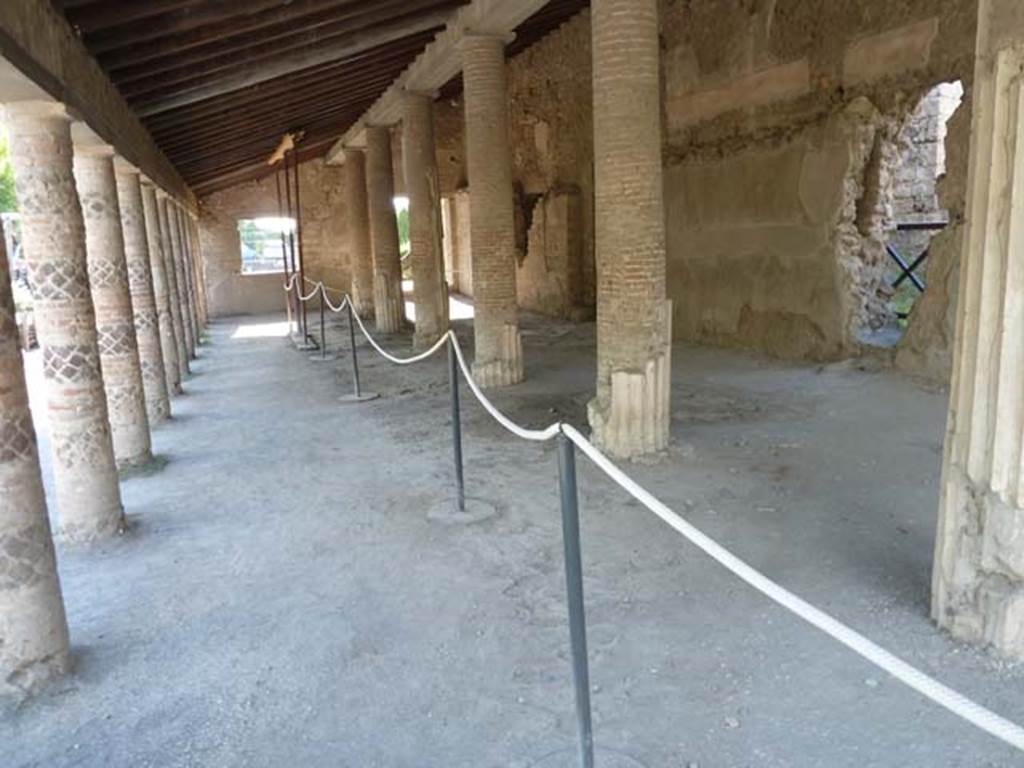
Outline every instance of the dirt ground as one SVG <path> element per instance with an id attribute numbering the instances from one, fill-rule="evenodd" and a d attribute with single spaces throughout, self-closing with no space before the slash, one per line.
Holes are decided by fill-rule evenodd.
<path id="1" fill-rule="evenodd" d="M 165 468 L 122 485 L 132 531 L 121 539 L 91 550 L 59 549 L 60 565 L 74 647 L 76 671 L 53 692 L 0 715 L 0 766 L 315 766 L 469 768 L 571 765 L 574 730 L 554 449 L 511 438 L 463 393 L 467 491 L 496 505 L 499 516 L 475 525 L 443 525 L 426 514 L 452 493 L 446 364 L 442 355 L 418 366 L 395 368 L 359 347 L 363 384 L 382 398 L 355 406 L 338 402 L 351 389 L 348 356 L 328 365 L 310 363 L 281 337 L 280 317 L 219 320 L 169 423 L 154 433 Z M 676 345 L 673 354 L 673 443 L 661 460 L 629 466 L 630 472 L 665 502 L 768 575 L 910 662 L 1013 720 L 1024 722 L 1024 668 L 954 642 L 928 622 L 928 600 L 946 395 L 867 362 L 820 366 L 784 364 L 747 353 Z M 581 511 L 595 729 L 599 746 L 651 768 L 1021 766 L 1022 757 L 909 690 L 740 583 L 627 497 L 580 456 Z M 594 370 L 593 326 L 524 321 L 528 381 L 493 396 L 519 422 L 539 426 L 559 417 L 583 426 Z M 29 355 L 39 425 L 38 355 Z M 407 335 L 385 339 L 398 351 L 410 349 Z M 348 337 L 338 326 L 328 340 L 337 349 Z M 467 321 L 458 321 L 460 335 L 472 349 Z"/>

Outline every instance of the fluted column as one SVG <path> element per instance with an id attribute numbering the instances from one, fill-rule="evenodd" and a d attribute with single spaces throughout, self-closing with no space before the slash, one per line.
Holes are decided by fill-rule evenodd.
<path id="1" fill-rule="evenodd" d="M 425 94 L 407 92 L 403 94 L 402 151 L 406 192 L 409 200 L 409 224 L 410 256 L 413 278 L 415 313 L 414 347 L 419 348 L 429 347 L 447 331 L 449 323 L 447 286 L 444 277 L 439 185 L 434 134 L 432 97 Z"/>
<path id="2" fill-rule="evenodd" d="M 174 281 L 182 326 L 185 351 L 189 360 L 195 358 L 195 342 L 192 329 L 189 294 L 187 280 L 185 274 L 185 255 L 181 238 L 181 231 L 179 225 L 179 208 L 173 199 L 167 198 L 165 202 L 170 248 L 174 273 Z"/>
<path id="3" fill-rule="evenodd" d="M 139 170 L 120 159 L 115 159 L 117 193 L 135 328 L 147 416 L 151 427 L 166 421 L 170 416 L 170 401 L 161 346 L 158 311 L 155 299 L 140 180 Z"/>
<path id="4" fill-rule="evenodd" d="M 932 614 L 937 622 L 961 639 L 990 644 L 1005 653 L 1024 658 L 1024 91 L 1021 74 L 1024 69 L 1024 18 L 1018 0 L 980 0 L 973 95 L 971 145 L 955 348 L 934 569 Z"/>
<path id="5" fill-rule="evenodd" d="M 49 680 L 69 670 L 69 638 L 41 474 L 35 432 L 29 405 L 3 229 L 0 220 L 0 640 L 0 698 L 33 693 Z"/>
<path id="6" fill-rule="evenodd" d="M 183 315 L 177 279 L 176 255 L 172 243 L 169 222 L 169 208 L 170 202 L 166 194 L 157 188 L 156 194 L 160 236 L 164 258 L 168 295 L 176 345 L 179 377 L 182 382 L 189 374 L 189 357 L 183 321 Z"/>
<path id="7" fill-rule="evenodd" d="M 401 329 L 404 317 L 404 308 L 401 285 L 401 266 L 397 222 L 394 207 L 394 184 L 389 131 L 385 127 L 371 126 L 366 129 L 367 142 L 366 171 L 368 211 L 372 245 L 374 308 L 376 328 L 383 332 L 395 332 Z"/>
<path id="8" fill-rule="evenodd" d="M 100 356 L 115 458 L 119 469 L 146 464 L 152 459 L 150 434 L 137 341 L 113 160 L 114 152 L 111 146 L 75 146 L 74 173 L 85 226 L 89 282 L 95 313 Z"/>
<path id="9" fill-rule="evenodd" d="M 522 381 L 524 373 L 516 301 L 516 264 L 513 195 L 509 136 L 504 39 L 496 36 L 470 34 L 461 40 L 465 110 L 465 141 L 470 201 L 475 351 L 473 374 L 480 385 L 486 387 L 509 385 Z"/>
<path id="10" fill-rule="evenodd" d="M 123 529 L 124 519 L 104 390 L 93 303 L 90 295 L 83 218 L 75 187 L 69 117 L 62 106 L 48 102 L 8 103 L 5 116 L 21 217 L 24 254 L 34 292 L 34 306 L 45 384 L 56 496 L 61 534 L 71 541 L 84 542 L 116 534 Z"/>
<path id="11" fill-rule="evenodd" d="M 168 392 L 172 396 L 182 393 L 180 367 L 178 357 L 178 348 L 174 325 L 166 267 L 166 261 L 160 223 L 159 207 L 155 186 L 147 179 L 143 179 L 141 186 L 146 235 L 153 286 L 154 300 L 157 312 L 160 337 L 160 346 L 164 369 L 164 376 Z"/>
<path id="12" fill-rule="evenodd" d="M 374 274 L 372 248 L 367 201 L 366 170 L 365 153 L 359 150 L 347 149 L 344 152 L 344 188 L 345 198 L 348 208 L 348 231 L 351 272 L 351 294 L 355 310 L 362 318 L 368 318 L 374 315 Z"/>
<path id="13" fill-rule="evenodd" d="M 594 438 L 611 455 L 626 459 L 666 448 L 669 435 L 671 308 L 666 298 L 666 257 L 661 155 L 658 21 L 657 0 L 594 0 L 591 9 L 593 73 L 595 202 L 595 234 L 597 274 L 597 391 L 587 410 Z"/>
<path id="14" fill-rule="evenodd" d="M 194 290 L 191 247 L 187 235 L 186 220 L 187 216 L 183 208 L 179 205 L 174 205 L 175 219 L 181 251 L 182 274 L 185 296 L 188 310 L 187 315 L 191 337 L 193 343 L 192 354 L 195 358 L 195 346 L 199 344 L 199 327 L 197 310 L 196 306 L 197 302 Z"/>

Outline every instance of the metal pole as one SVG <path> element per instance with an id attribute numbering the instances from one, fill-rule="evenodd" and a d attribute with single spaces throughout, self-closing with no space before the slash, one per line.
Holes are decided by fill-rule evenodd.
<path id="1" fill-rule="evenodd" d="M 320 287 L 319 308 L 320 334 L 320 356 L 321 360 L 326 360 L 326 347 L 325 324 L 325 288 L 321 283 Z"/>
<path id="2" fill-rule="evenodd" d="M 586 637 L 576 474 L 574 444 L 561 432 L 557 438 L 557 445 L 567 596 L 574 686 L 579 739 L 579 756 L 581 768 L 593 768 L 594 764 L 588 661 Z"/>
<path id="3" fill-rule="evenodd" d="M 349 330 L 352 365 L 354 386 L 354 396 L 357 400 L 362 397 L 360 385 L 359 373 L 357 355 L 355 337 L 353 312 L 350 300 L 346 305 L 347 309 Z"/>
<path id="4" fill-rule="evenodd" d="M 453 450 L 456 487 L 456 500 L 458 512 L 465 512 L 465 500 L 463 466 L 458 368 L 454 346 L 455 342 L 454 338 L 450 336 L 448 350 L 449 374 L 450 383 Z"/>

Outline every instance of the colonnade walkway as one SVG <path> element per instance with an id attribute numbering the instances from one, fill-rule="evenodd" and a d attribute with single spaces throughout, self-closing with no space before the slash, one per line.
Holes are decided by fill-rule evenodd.
<path id="1" fill-rule="evenodd" d="M 360 345 L 362 386 L 383 396 L 372 402 L 342 405 L 337 398 L 350 390 L 347 358 L 328 365 L 311 363 L 285 340 L 282 316 L 215 321 L 171 422 L 154 431 L 154 451 L 167 462 L 160 471 L 123 482 L 130 532 L 91 551 L 59 548 L 59 563 L 74 646 L 75 671 L 47 694 L 0 715 L 0 766 L 26 766 L 518 766 L 571 764 L 575 740 L 554 446 L 520 443 L 506 434 L 465 394 L 463 420 L 467 493 L 495 504 L 499 516 L 468 526 L 427 519 L 451 492 L 447 373 L 443 354 L 417 366 L 393 367 Z M 868 365 L 787 365 L 742 353 L 675 345 L 672 446 L 660 462 L 631 465 L 630 472 L 663 500 L 779 582 L 934 676 L 1009 718 L 1024 721 L 1024 669 L 952 641 L 928 621 L 928 596 L 946 395 Z M 648 766 L 862 766 L 869 765 L 1010 766 L 1016 753 L 921 698 L 741 584 L 627 498 L 581 457 L 578 463 L 596 740 Z M 593 327 L 526 318 L 522 324 L 529 379 L 494 396 L 519 423 L 546 424 L 558 417 L 582 425 L 593 376 Z M 346 348 L 345 326 L 331 326 L 330 349 Z M 38 394 L 39 353 L 31 353 L 27 371 Z M 381 340 L 408 351 L 408 335 Z M 48 445 L 39 450 L 49 484 Z M 45 410 L 35 407 L 36 425 L 45 428 Z M 562 764 L 544 757 L 566 748 Z"/>

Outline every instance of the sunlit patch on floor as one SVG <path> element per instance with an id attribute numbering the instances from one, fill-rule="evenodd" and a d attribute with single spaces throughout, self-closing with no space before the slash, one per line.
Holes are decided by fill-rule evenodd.
<path id="1" fill-rule="evenodd" d="M 284 337 L 288 335 L 288 324 L 285 320 L 281 322 L 242 324 L 238 326 L 230 338 L 234 339 L 269 338 L 278 337 Z"/>

